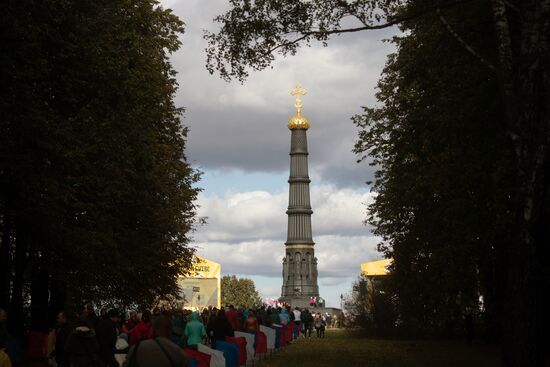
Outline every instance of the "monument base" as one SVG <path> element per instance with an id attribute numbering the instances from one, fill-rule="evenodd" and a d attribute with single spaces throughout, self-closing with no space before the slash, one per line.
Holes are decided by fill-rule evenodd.
<path id="1" fill-rule="evenodd" d="M 342 313 L 342 309 L 333 307 L 328 307 L 310 306 L 309 302 L 309 298 L 289 297 L 282 297 L 278 299 L 280 303 L 281 302 L 291 306 L 291 310 L 298 306 L 302 310 L 306 308 L 313 314 L 320 313 L 323 315 L 327 315 L 328 314 L 332 316 L 336 315 L 341 318 Z"/>
<path id="2" fill-rule="evenodd" d="M 290 306 L 293 310 L 296 306 L 297 307 L 301 308 L 310 307 L 309 302 L 309 297 L 279 297 L 279 302 L 283 303 Z"/>
<path id="3" fill-rule="evenodd" d="M 342 315 L 342 311 L 340 308 L 328 307 L 314 307 L 312 308 L 308 307 L 308 309 L 312 314 L 315 313 L 320 313 L 324 315 L 328 314 L 333 316 L 336 315 L 340 317 L 341 313 Z"/>
<path id="4" fill-rule="evenodd" d="M 318 304 L 315 306 L 310 305 L 310 297 L 308 296 L 290 296 L 292 297 L 287 296 L 286 297 L 282 297 L 278 298 L 279 302 L 292 306 L 291 307 L 293 310 L 296 306 L 302 309 L 304 308 L 313 309 L 320 309 L 324 308 L 324 304 Z"/>

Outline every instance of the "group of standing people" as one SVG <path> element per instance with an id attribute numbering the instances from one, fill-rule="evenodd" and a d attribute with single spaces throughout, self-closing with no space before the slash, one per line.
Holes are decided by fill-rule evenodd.
<path id="1" fill-rule="evenodd" d="M 293 317 L 293 321 L 300 326 L 302 334 L 307 338 L 311 338 L 313 328 L 315 328 L 317 337 L 320 338 L 325 338 L 325 330 L 327 325 L 327 321 L 326 317 L 319 312 L 315 313 L 311 313 L 307 308 L 301 311 L 299 307 L 295 307 L 292 313 Z"/>
<path id="2" fill-rule="evenodd" d="M 61 312 L 57 315 L 56 328 L 53 334 L 53 347 L 48 356 L 49 365 L 59 367 L 103 367 L 138 366 L 142 367 L 163 366 L 162 362 L 157 361 L 165 358 L 170 362 L 168 366 L 186 366 L 186 356 L 182 349 L 174 342 L 176 333 L 184 333 L 179 319 L 175 314 L 167 312 L 157 312 L 153 315 L 149 310 L 128 312 L 127 318 L 123 319 L 123 315 L 118 309 L 112 309 L 101 313 L 98 317 L 90 304 L 73 320 L 69 320 L 65 312 Z"/>
<path id="3" fill-rule="evenodd" d="M 293 322 L 300 326 L 302 334 L 307 338 L 311 338 L 312 330 L 316 329 L 316 336 L 323 339 L 328 318 L 319 313 L 311 313 L 307 308 L 301 309 L 297 307 L 293 310 L 288 306 L 280 307 L 262 306 L 251 308 L 243 306 L 237 308 L 232 305 L 219 309 L 215 307 L 205 308 L 201 313 L 188 310 L 165 310 L 155 309 L 152 313 L 148 310 L 124 312 L 114 309 L 101 311 L 99 317 L 91 305 L 86 305 L 79 314 L 71 318 L 65 311 L 57 313 L 55 329 L 50 333 L 48 359 L 49 365 L 56 367 L 135 367 L 164 366 L 159 360 L 166 361 L 166 367 L 186 366 L 186 357 L 182 347 L 196 348 L 197 344 L 208 344 L 213 346 L 217 340 L 225 341 L 227 337 L 233 337 L 236 331 L 255 333 L 259 332 L 260 326 L 285 325 Z M 6 314 L 0 309 L 0 367 L 11 367 L 10 358 L 5 351 L 7 339 L 5 324 Z"/>

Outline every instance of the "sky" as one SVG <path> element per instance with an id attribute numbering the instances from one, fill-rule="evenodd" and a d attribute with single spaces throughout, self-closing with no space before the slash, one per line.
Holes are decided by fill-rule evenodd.
<path id="1" fill-rule="evenodd" d="M 364 162 L 359 164 L 352 150 L 358 132 L 351 120 L 352 115 L 361 113 L 361 106 L 375 106 L 376 85 L 388 55 L 395 47 L 387 41 L 396 30 L 374 31 L 343 35 L 332 39 L 327 47 L 317 44 L 300 49 L 297 55 L 285 58 L 277 57 L 272 68 L 252 73 L 245 83 L 223 81 L 217 74 L 210 75 L 205 68 L 206 57 L 203 30 L 215 31 L 219 26 L 212 19 L 228 9 L 228 1 L 214 0 L 162 0 L 162 6 L 171 10 L 186 23 L 181 49 L 172 55 L 171 62 L 178 74 L 177 79 L 180 87 L 175 99 L 176 105 L 185 108 L 183 122 L 189 129 L 186 156 L 193 166 L 204 173 L 198 186 L 203 189 L 198 199 L 198 216 L 207 218 L 207 224 L 197 228 L 192 243 L 199 255 L 222 264 L 222 276 L 231 274 L 252 279 L 263 298 L 277 298 L 281 296 L 282 268 L 287 221 L 290 132 L 287 127 L 288 119 L 295 113 L 294 99 L 289 93 L 299 81 L 307 91 L 303 103 L 302 113 L 310 120 L 311 126 L 308 131 L 309 163 L 313 237 L 318 265 L 320 295 L 326 300 L 327 306 L 340 307 L 340 294 L 349 294 L 353 281 L 359 276 L 361 263 L 384 258 L 375 248 L 379 240 L 363 222 L 366 217 L 366 205 L 372 201 L 373 195 L 365 182 L 373 178 L 373 168 Z"/>

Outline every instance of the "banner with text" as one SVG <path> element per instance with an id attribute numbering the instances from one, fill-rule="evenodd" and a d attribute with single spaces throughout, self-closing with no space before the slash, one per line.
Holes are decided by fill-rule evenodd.
<path id="1" fill-rule="evenodd" d="M 188 309 L 201 310 L 206 307 L 210 306 L 220 308 L 221 304 L 221 264 L 195 255 L 195 260 L 193 264 L 193 269 L 189 276 L 180 278 L 179 285 L 182 292 L 181 294 L 183 301 L 183 307 Z"/>

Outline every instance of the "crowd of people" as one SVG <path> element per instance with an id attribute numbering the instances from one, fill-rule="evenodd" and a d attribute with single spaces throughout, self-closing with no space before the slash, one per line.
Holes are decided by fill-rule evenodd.
<path id="1" fill-rule="evenodd" d="M 58 313 L 55 327 L 48 336 L 47 357 L 50 366 L 63 367 L 114 367 L 127 366 L 134 367 L 163 366 L 159 361 L 166 361 L 168 367 L 189 366 L 183 348 L 195 348 L 200 344 L 213 346 L 218 341 L 225 341 L 227 337 L 233 337 L 236 332 L 259 333 L 261 324 L 265 326 L 293 324 L 298 327 L 304 338 L 311 338 L 314 329 L 317 338 L 324 338 L 326 328 L 335 326 L 336 317 L 328 314 L 313 313 L 307 308 L 299 308 L 262 306 L 253 308 L 228 306 L 220 309 L 213 307 L 206 308 L 201 312 L 184 309 L 160 309 L 123 312 L 116 309 L 101 310 L 98 315 L 92 305 L 87 305 L 79 314 L 71 317 L 64 311 Z M 4 325 L 6 314 L 0 309 L 0 367 L 11 367 L 10 358 L 4 351 L 7 334 Z"/>

